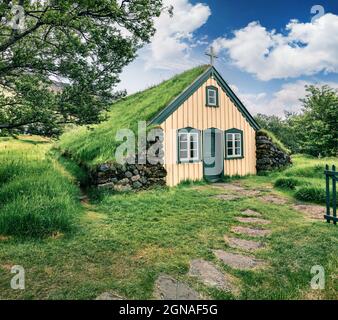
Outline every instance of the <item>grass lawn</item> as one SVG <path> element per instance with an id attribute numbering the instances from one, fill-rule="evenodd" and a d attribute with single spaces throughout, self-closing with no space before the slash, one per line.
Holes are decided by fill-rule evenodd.
<path id="1" fill-rule="evenodd" d="M 40 239 L 0 236 L 0 299 L 93 299 L 101 293 L 111 290 L 129 299 L 151 299 L 154 283 L 159 274 L 166 273 L 185 282 L 198 291 L 212 298 L 219 299 L 338 299 L 338 283 L 337 273 L 338 261 L 338 227 L 321 221 L 315 221 L 292 209 L 292 192 L 276 189 L 272 191 L 288 198 L 290 203 L 283 205 L 268 204 L 255 197 L 244 197 L 235 201 L 218 200 L 212 196 L 221 193 L 221 189 L 201 183 L 182 185 L 174 188 L 154 190 L 146 192 L 112 195 L 107 194 L 82 205 L 84 210 L 76 214 L 77 228 Z M 263 240 L 267 246 L 255 255 L 270 264 L 265 270 L 241 271 L 225 266 L 215 259 L 211 249 L 229 250 L 223 239 L 224 235 L 233 235 L 230 227 L 241 225 L 235 218 L 243 209 L 254 209 L 271 221 L 269 228 L 273 233 Z M 240 293 L 236 296 L 206 287 L 193 278 L 187 276 L 190 260 L 200 258 L 214 262 L 221 269 L 237 278 Z M 239 178 L 240 184 L 267 194 L 271 192 L 273 182 L 286 172 L 268 176 Z M 26 289 L 22 291 L 10 290 L 11 269 L 12 265 L 22 265 L 26 272 Z M 320 291 L 312 290 L 310 286 L 312 275 L 310 271 L 313 265 L 324 266 L 326 278 L 325 289 Z M 50 147 L 46 144 L 38 144 L 36 150 L 31 143 L 25 153 L 32 156 L 40 152 L 42 159 Z M 58 163 L 52 167 L 59 172 L 61 177 L 69 182 L 65 169 Z M 292 171 L 311 160 L 298 158 Z M 16 141 L 23 147 L 28 143 Z M 312 160 L 310 166 L 314 166 L 317 160 Z M 0 142 L 1 147 L 9 142 Z"/>

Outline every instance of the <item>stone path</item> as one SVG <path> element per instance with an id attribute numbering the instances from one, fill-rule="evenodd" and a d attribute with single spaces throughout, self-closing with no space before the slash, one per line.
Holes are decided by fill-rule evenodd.
<path id="1" fill-rule="evenodd" d="M 247 235 L 254 237 L 262 237 L 267 236 L 271 234 L 271 232 L 270 230 L 262 229 L 250 228 L 246 227 L 236 226 L 237 227 L 232 227 L 231 230 L 232 232 L 240 234 Z"/>
<path id="2" fill-rule="evenodd" d="M 215 265 L 210 262 L 201 259 L 191 260 L 190 266 L 189 275 L 198 279 L 204 284 L 209 287 L 213 287 L 223 291 L 230 292 L 237 294 L 238 290 L 236 284 L 235 278 L 230 275 L 222 273 Z"/>
<path id="3" fill-rule="evenodd" d="M 216 198 L 222 200 L 230 201 L 235 200 L 241 199 L 242 197 L 238 195 L 232 194 L 222 194 L 214 196 Z"/>
<path id="4" fill-rule="evenodd" d="M 214 250 L 213 252 L 215 256 L 219 259 L 225 264 L 233 268 L 241 270 L 250 270 L 256 268 L 265 266 L 266 264 L 263 260 L 259 260 L 251 257 L 242 255 L 243 254 L 238 254 L 227 252 L 220 250 Z"/>
<path id="5" fill-rule="evenodd" d="M 236 220 L 242 223 L 247 223 L 260 224 L 264 225 L 272 223 L 271 222 L 271 221 L 263 219 L 251 217 L 237 217 Z"/>
<path id="6" fill-rule="evenodd" d="M 241 239 L 224 236 L 225 243 L 229 245 L 230 247 L 247 251 L 256 251 L 260 249 L 265 247 L 265 245 L 263 243 L 250 240 Z"/>
<path id="7" fill-rule="evenodd" d="M 287 204 L 288 200 L 286 198 L 282 198 L 282 197 L 276 195 L 271 194 L 269 195 L 265 195 L 258 198 L 264 202 L 269 203 L 276 204 L 280 205 Z"/>
<path id="8" fill-rule="evenodd" d="M 113 292 L 105 292 L 101 294 L 94 300 L 123 300 L 125 299 Z"/>
<path id="9" fill-rule="evenodd" d="M 158 300 L 201 300 L 200 294 L 188 286 L 184 283 L 180 282 L 173 278 L 167 275 L 161 275 L 156 281 L 155 283 L 154 298 Z"/>
<path id="10" fill-rule="evenodd" d="M 213 187 L 216 187 L 221 188 L 225 190 L 234 191 L 241 191 L 245 190 L 244 188 L 236 184 L 228 183 L 217 183 L 213 184 Z"/>
<path id="11" fill-rule="evenodd" d="M 257 241 L 238 238 L 240 237 L 229 237 L 225 235 L 224 240 L 231 250 L 240 250 L 241 253 L 224 251 L 219 249 L 212 251 L 216 258 L 222 263 L 234 269 L 251 271 L 268 266 L 268 263 L 251 255 L 246 255 L 247 252 L 253 253 L 260 249 L 264 248 L 265 244 L 258 240 Z M 239 288 L 240 280 L 230 274 L 223 271 L 211 262 L 201 259 L 195 259 L 190 262 L 190 267 L 188 275 L 195 278 L 206 286 L 230 293 L 236 296 L 240 292 Z M 203 299 L 199 293 L 185 284 L 167 275 L 162 275 L 156 280 L 154 292 L 155 299 L 172 300 L 196 300 Z M 225 193 L 212 196 L 214 198 L 227 201 L 231 201 L 241 199 L 244 197 L 257 196 L 263 201 L 270 203 L 283 204 L 287 203 L 287 199 L 282 198 L 276 195 L 261 195 L 266 190 L 254 190 L 235 183 L 220 183 L 212 185 L 225 191 Z M 268 225 L 271 221 L 264 219 L 261 213 L 250 209 L 246 209 L 235 219 L 240 223 L 245 224 Z M 270 230 L 264 229 L 259 226 L 255 227 L 233 226 L 230 231 L 239 235 L 244 235 L 257 238 L 261 237 L 265 237 L 271 234 Z"/>
<path id="12" fill-rule="evenodd" d="M 293 206 L 294 209 L 304 214 L 310 218 L 313 219 L 323 220 L 323 216 L 324 216 L 326 212 L 326 208 L 323 206 L 317 205 L 301 204 L 297 204 Z"/>
<path id="13" fill-rule="evenodd" d="M 218 183 L 213 185 L 214 187 L 231 192 L 231 194 L 226 194 L 226 196 L 235 195 L 240 198 L 244 197 L 248 197 L 257 196 L 261 194 L 262 193 L 258 190 L 255 190 L 241 186 L 237 184 L 231 183 Z M 228 200 L 225 196 L 223 199 L 224 200 Z"/>
<path id="14" fill-rule="evenodd" d="M 245 216 L 256 217 L 261 217 L 262 215 L 260 213 L 250 209 L 248 209 L 246 210 L 241 212 L 241 214 Z"/>

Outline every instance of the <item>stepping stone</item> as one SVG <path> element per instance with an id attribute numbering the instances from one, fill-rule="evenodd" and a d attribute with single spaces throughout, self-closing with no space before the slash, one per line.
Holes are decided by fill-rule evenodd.
<path id="1" fill-rule="evenodd" d="M 124 298 L 120 297 L 120 296 L 113 292 L 105 292 L 101 294 L 94 300 L 124 300 Z"/>
<path id="2" fill-rule="evenodd" d="M 258 198 L 263 201 L 263 202 L 276 204 L 283 205 L 281 204 L 286 204 L 288 202 L 287 199 L 279 197 L 280 196 L 274 195 L 266 195 Z"/>
<path id="3" fill-rule="evenodd" d="M 235 285 L 235 281 L 233 277 L 227 274 L 223 274 L 215 265 L 207 261 L 199 259 L 191 261 L 190 266 L 189 275 L 197 278 L 205 285 L 209 287 L 213 287 L 223 291 L 235 293 L 237 294 L 238 292 L 237 286 Z"/>
<path id="4" fill-rule="evenodd" d="M 262 215 L 260 213 L 250 209 L 248 209 L 240 213 L 243 215 L 253 217 L 261 217 Z"/>
<path id="5" fill-rule="evenodd" d="M 231 230 L 232 232 L 241 234 L 248 235 L 254 237 L 262 237 L 267 236 L 271 234 L 271 230 L 253 228 L 243 227 L 237 226 L 239 227 L 232 227 Z"/>
<path id="6" fill-rule="evenodd" d="M 240 191 L 244 190 L 244 188 L 238 185 L 229 183 L 216 183 L 212 185 L 215 187 L 216 187 L 231 191 Z"/>
<path id="7" fill-rule="evenodd" d="M 326 208 L 322 206 L 318 205 L 313 205 L 300 204 L 292 206 L 294 209 L 304 214 L 313 219 L 323 220 L 323 216 L 324 216 L 326 212 Z"/>
<path id="8" fill-rule="evenodd" d="M 267 225 L 265 224 L 270 224 L 271 222 L 271 221 L 263 219 L 251 217 L 237 217 L 236 220 L 240 221 L 238 222 L 247 223 L 263 224 Z"/>
<path id="9" fill-rule="evenodd" d="M 256 190 L 244 190 L 240 192 L 243 195 L 249 197 L 257 196 L 261 194 L 261 192 Z"/>
<path id="10" fill-rule="evenodd" d="M 185 284 L 167 275 L 160 275 L 156 281 L 155 284 L 154 296 L 156 300 L 201 300 L 201 296 L 194 290 Z"/>
<path id="11" fill-rule="evenodd" d="M 230 247 L 243 250 L 252 251 L 256 251 L 260 249 L 265 247 L 265 245 L 263 243 L 250 240 L 247 240 L 235 238 L 230 238 L 226 236 L 224 236 L 224 239 L 225 241 Z"/>
<path id="12" fill-rule="evenodd" d="M 235 200 L 242 199 L 242 197 L 237 195 L 231 194 L 221 194 L 214 197 L 221 200 L 230 201 Z"/>
<path id="13" fill-rule="evenodd" d="M 255 190 L 247 189 L 241 186 L 234 184 L 227 184 L 220 183 L 216 184 L 213 184 L 213 186 L 224 189 L 225 190 L 231 191 L 239 195 L 244 196 L 255 196 L 260 195 L 260 191 Z"/>
<path id="14" fill-rule="evenodd" d="M 243 256 L 245 255 L 231 253 L 220 250 L 214 250 L 213 252 L 218 259 L 219 259 L 225 264 L 235 269 L 244 270 L 252 270 L 252 269 L 265 266 L 266 264 L 263 260 L 259 260 L 248 256 Z"/>

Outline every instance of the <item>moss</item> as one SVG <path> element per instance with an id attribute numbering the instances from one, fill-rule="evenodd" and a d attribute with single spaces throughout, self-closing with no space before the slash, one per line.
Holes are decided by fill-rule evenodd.
<path id="1" fill-rule="evenodd" d="M 160 111 L 166 107 L 172 100 L 181 94 L 183 90 L 193 83 L 207 68 L 207 66 L 200 66 L 185 72 L 146 90 L 129 96 L 118 101 L 112 105 L 108 114 L 108 120 L 90 128 L 86 127 L 78 127 L 68 132 L 62 136 L 59 145 L 62 153 L 66 153 L 72 157 L 76 162 L 82 165 L 91 166 L 113 160 L 115 151 L 119 143 L 115 137 L 118 130 L 128 128 L 137 133 L 138 121 L 149 121 Z"/>
<path id="2" fill-rule="evenodd" d="M 258 133 L 267 137 L 270 138 L 274 145 L 276 145 L 280 150 L 289 155 L 291 154 L 291 150 L 286 147 L 273 133 L 265 129 L 260 129 Z"/>

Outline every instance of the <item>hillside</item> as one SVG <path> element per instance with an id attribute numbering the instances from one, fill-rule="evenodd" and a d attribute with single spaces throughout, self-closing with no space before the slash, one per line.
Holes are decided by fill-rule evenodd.
<path id="1" fill-rule="evenodd" d="M 79 163 L 84 164 L 90 167 L 94 165 L 114 159 L 114 153 L 117 146 L 115 139 L 116 131 L 122 128 L 128 128 L 136 132 L 138 121 L 150 121 L 158 112 L 164 108 L 208 68 L 208 66 L 199 66 L 174 77 L 158 85 L 141 92 L 131 95 L 118 101 L 112 105 L 108 115 L 108 120 L 89 129 L 86 127 L 80 127 L 68 132 L 62 136 L 59 145 L 62 152 L 66 152 L 72 159 Z"/>

